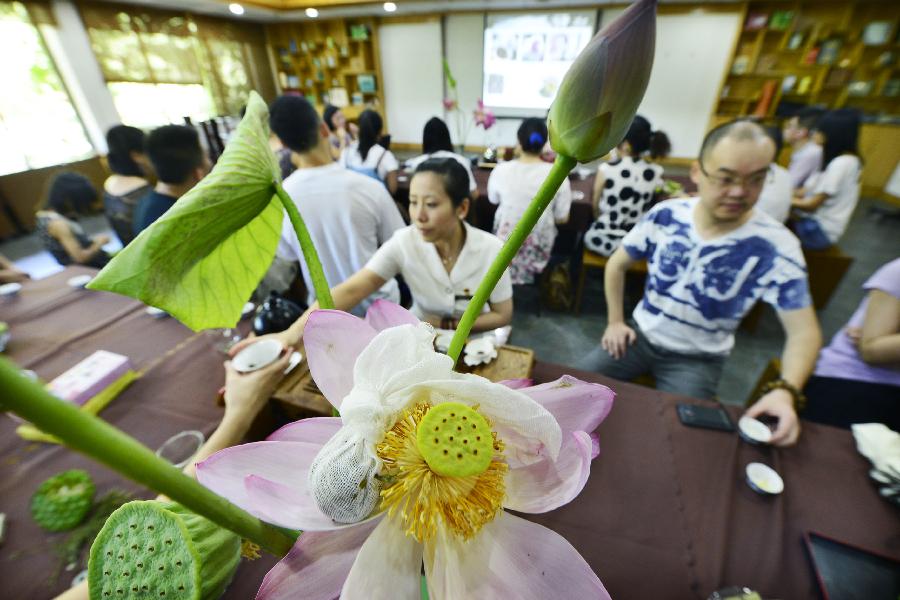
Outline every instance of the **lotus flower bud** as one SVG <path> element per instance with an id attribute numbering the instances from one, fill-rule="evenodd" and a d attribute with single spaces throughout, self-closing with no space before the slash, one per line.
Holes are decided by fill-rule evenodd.
<path id="1" fill-rule="evenodd" d="M 622 15 L 598 33 L 578 56 L 565 76 L 549 112 L 548 123 L 551 147 L 559 154 L 573 158 L 582 163 L 589 162 L 604 155 L 622 140 L 628 129 L 646 90 L 650 75 L 655 51 L 656 0 L 637 0 Z"/>

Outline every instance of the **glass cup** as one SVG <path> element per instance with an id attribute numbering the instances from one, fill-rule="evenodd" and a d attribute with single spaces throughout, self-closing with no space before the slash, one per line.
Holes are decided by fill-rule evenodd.
<path id="1" fill-rule="evenodd" d="M 202 432 L 195 430 L 188 430 L 179 433 L 171 437 L 157 449 L 156 454 L 159 458 L 171 463 L 175 467 L 180 469 L 185 467 L 197 453 L 205 440 L 205 436 Z"/>

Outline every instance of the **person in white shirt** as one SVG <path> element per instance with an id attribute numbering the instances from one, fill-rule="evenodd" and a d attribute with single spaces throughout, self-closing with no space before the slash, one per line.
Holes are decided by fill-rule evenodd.
<path id="1" fill-rule="evenodd" d="M 488 197 L 490 202 L 498 205 L 494 222 L 494 231 L 500 239 L 507 239 L 552 169 L 552 164 L 542 160 L 540 156 L 548 137 L 545 121 L 536 117 L 523 120 L 517 132 L 521 156 L 517 159 L 496 165 L 488 181 Z M 569 180 L 565 179 L 548 207 L 544 212 L 510 264 L 509 269 L 513 284 L 530 284 L 541 274 L 549 261 L 557 233 L 556 225 L 568 222 L 572 196 Z"/>
<path id="2" fill-rule="evenodd" d="M 793 187 L 790 172 L 774 161 L 771 166 L 771 170 L 755 204 L 754 209 L 766 213 L 780 223 L 785 223 L 790 215 L 791 205 L 793 197 Z M 782 131 L 776 127 L 766 127 L 766 132 L 775 144 L 775 156 L 779 156 L 782 146 Z"/>
<path id="3" fill-rule="evenodd" d="M 471 166 L 471 161 L 461 155 L 454 152 L 449 130 L 445 122 L 436 116 L 428 120 L 423 128 L 422 154 L 406 161 L 406 168 L 413 171 L 423 162 L 431 158 L 451 158 L 457 161 L 465 168 L 469 178 L 469 187 L 473 200 L 477 185 Z"/>
<path id="4" fill-rule="evenodd" d="M 808 106 L 786 121 L 783 138 L 792 148 L 790 162 L 788 168 L 793 188 L 796 189 L 804 186 L 808 178 L 822 169 L 823 147 L 812 138 L 812 133 L 818 121 L 823 116 L 823 110 Z"/>
<path id="5" fill-rule="evenodd" d="M 587 357 L 601 373 L 627 381 L 652 372 L 658 389 L 685 395 L 713 399 L 722 367 L 734 343 L 734 333 L 743 317 L 760 298 L 775 307 L 786 333 L 781 378 L 747 412 L 747 416 L 771 415 L 779 420 L 772 439 L 776 445 L 791 445 L 799 437 L 799 424 L 794 404 L 813 369 L 822 340 L 811 301 L 803 256 L 798 241 L 785 226 L 752 208 L 768 174 L 775 147 L 760 126 L 747 120 L 723 124 L 707 134 L 690 175 L 698 186 L 699 198 L 680 198 L 662 202 L 649 211 L 624 239 L 606 266 L 604 283 L 609 321 L 599 348 Z M 634 312 L 634 323 L 626 325 L 623 304 L 625 271 L 638 260 L 647 260 L 648 274 L 644 296 Z"/>
<path id="6" fill-rule="evenodd" d="M 502 245 L 495 236 L 470 226 L 464 220 L 470 205 L 466 172 L 462 166 L 452 159 L 430 159 L 419 166 L 410 183 L 410 213 L 412 224 L 396 232 L 392 238 L 378 250 L 364 268 L 331 290 L 335 307 L 340 310 L 348 310 L 399 273 L 408 284 L 413 298 L 412 312 L 423 321 L 444 329 L 455 329 L 460 318 Z M 491 330 L 511 323 L 513 312 L 512 287 L 508 272 L 504 272 L 482 313 L 475 321 L 472 332 Z M 309 314 L 319 307 L 315 303 L 287 331 L 272 335 L 287 345 L 294 345 L 300 341 Z"/>
<path id="7" fill-rule="evenodd" d="M 330 151 L 329 131 L 310 103 L 300 96 L 282 96 L 274 101 L 270 109 L 270 127 L 286 147 L 291 149 L 293 162 L 297 168 L 283 183 L 283 187 L 295 202 L 318 252 L 328 284 L 334 286 L 344 281 L 360 269 L 392 234 L 405 225 L 395 204 L 383 186 L 371 178 L 343 168 L 333 161 Z M 314 303 L 315 295 L 310 275 L 291 222 L 285 213 L 277 255 L 285 259 L 299 261 L 308 293 L 308 304 Z M 384 298 L 399 301 L 399 293 L 396 282 L 391 279 L 371 292 L 371 298 L 365 299 L 357 310 L 361 315 L 373 299 Z"/>
<path id="8" fill-rule="evenodd" d="M 824 170 L 809 179 L 805 188 L 797 191 L 792 206 L 798 210 L 795 231 L 805 249 L 821 250 L 834 245 L 844 233 L 859 199 L 859 182 L 862 166 L 858 154 L 857 146 L 859 115 L 853 111 L 840 110 L 827 113 L 820 121 L 814 134 L 823 147 Z"/>
<path id="9" fill-rule="evenodd" d="M 395 156 L 388 150 L 378 143 L 381 136 L 383 124 L 381 116 L 375 111 L 367 109 L 360 114 L 358 121 L 358 141 L 352 142 L 342 150 L 339 161 L 342 166 L 373 178 L 382 181 L 392 195 L 396 192 L 398 182 L 397 175 L 399 164 Z"/>

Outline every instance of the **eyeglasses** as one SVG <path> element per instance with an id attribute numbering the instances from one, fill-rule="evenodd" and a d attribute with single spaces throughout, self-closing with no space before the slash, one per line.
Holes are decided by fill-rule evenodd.
<path id="1" fill-rule="evenodd" d="M 699 167 L 704 176 L 716 187 L 720 189 L 728 189 L 737 186 L 750 189 L 759 189 L 767 182 L 772 174 L 771 166 L 762 172 L 751 175 L 747 177 L 711 175 L 705 169 L 702 162 L 698 162 Z"/>

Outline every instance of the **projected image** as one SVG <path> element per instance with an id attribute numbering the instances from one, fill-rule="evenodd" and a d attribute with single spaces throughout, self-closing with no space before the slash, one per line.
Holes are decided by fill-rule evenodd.
<path id="1" fill-rule="evenodd" d="M 594 12 L 565 13 L 514 15 L 505 14 L 489 16 L 485 31 L 483 96 L 485 105 L 497 112 L 513 116 L 545 110 L 549 107 L 569 66 L 593 35 Z"/>

